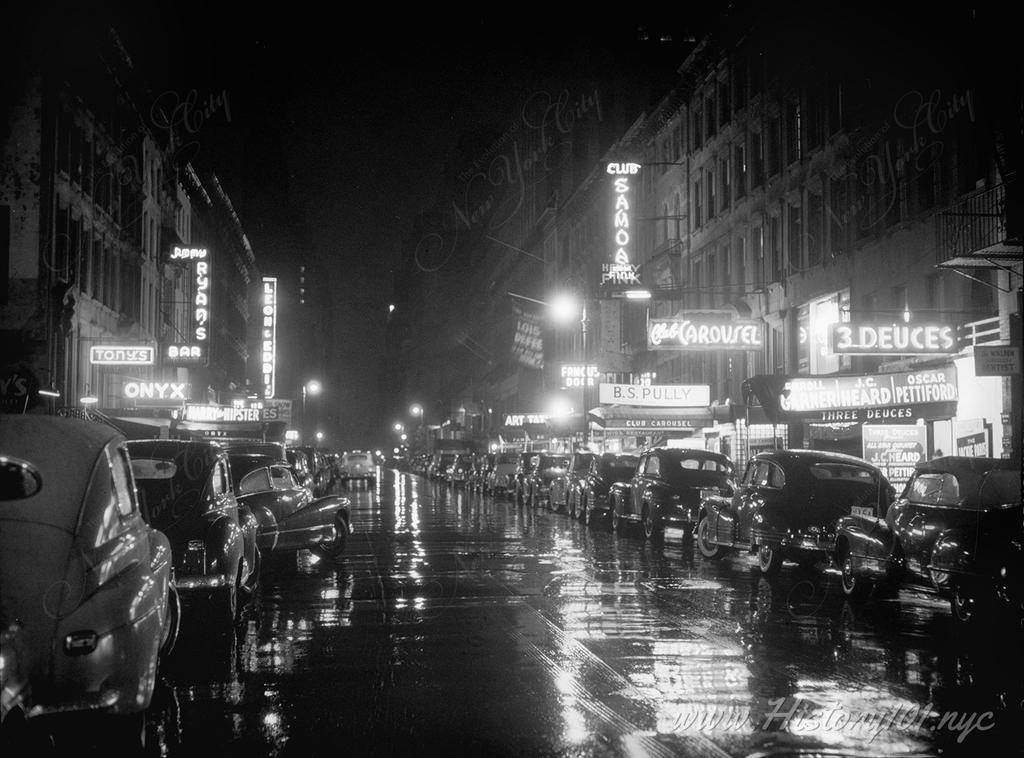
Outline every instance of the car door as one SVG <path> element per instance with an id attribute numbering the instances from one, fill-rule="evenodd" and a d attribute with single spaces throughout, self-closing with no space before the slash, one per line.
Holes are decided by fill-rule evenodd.
<path id="1" fill-rule="evenodd" d="M 750 543 L 750 530 L 753 517 L 766 505 L 779 499 L 786 484 L 786 476 L 781 466 L 775 461 L 764 459 L 758 461 L 749 484 L 745 487 L 739 498 L 734 501 L 736 505 L 735 522 L 733 526 L 733 538 L 735 543 L 746 544 Z"/>
<path id="2" fill-rule="evenodd" d="M 730 499 L 717 500 L 718 507 L 709 509 L 709 532 L 715 542 L 726 544 L 733 544 L 735 535 L 737 514 L 742 510 L 744 501 L 753 482 L 760 462 L 754 459 L 748 462 L 743 478 L 738 482 Z"/>
<path id="3" fill-rule="evenodd" d="M 653 502 L 654 490 L 660 481 L 662 461 L 657 453 L 652 453 L 647 456 L 646 464 L 639 470 L 631 492 L 631 514 L 642 514 L 644 502 Z"/>

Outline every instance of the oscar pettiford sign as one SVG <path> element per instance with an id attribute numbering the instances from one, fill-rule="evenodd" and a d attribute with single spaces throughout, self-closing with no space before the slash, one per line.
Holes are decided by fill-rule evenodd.
<path id="1" fill-rule="evenodd" d="M 674 407 L 708 407 L 710 403 L 710 385 L 640 385 L 601 383 L 599 390 L 599 401 L 604 404 L 619 404 L 635 406 Z"/>
<path id="2" fill-rule="evenodd" d="M 763 324 L 756 320 L 736 318 L 727 313 L 699 312 L 695 311 L 682 313 L 670 318 L 651 318 L 648 322 L 648 347 L 652 350 L 741 350 L 750 351 L 763 349 Z"/>
<path id="3" fill-rule="evenodd" d="M 786 381 L 778 404 L 783 412 L 802 417 L 816 417 L 825 421 L 850 421 L 873 420 L 879 421 L 908 420 L 925 415 L 918 405 L 947 404 L 954 408 L 958 398 L 958 385 L 955 367 L 950 366 L 941 369 L 885 374 L 850 376 L 795 377 Z"/>
<path id="4" fill-rule="evenodd" d="M 941 354 L 954 354 L 960 351 L 954 326 L 946 324 L 868 323 L 839 323 L 831 326 L 830 341 L 831 350 L 834 354 L 885 355 Z"/>

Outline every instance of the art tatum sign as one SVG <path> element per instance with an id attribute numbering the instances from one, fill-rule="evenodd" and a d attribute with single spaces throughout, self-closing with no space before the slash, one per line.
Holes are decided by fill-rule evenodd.
<path id="1" fill-rule="evenodd" d="M 264 277 L 262 294 L 261 357 L 263 397 L 268 399 L 274 397 L 275 391 L 276 363 L 276 317 L 277 277 Z"/>
<path id="2" fill-rule="evenodd" d="M 830 343 L 831 350 L 834 354 L 887 355 L 938 354 L 954 354 L 960 351 L 955 329 L 952 325 L 891 323 L 839 323 L 831 326 Z"/>
<path id="3" fill-rule="evenodd" d="M 605 172 L 613 177 L 613 195 L 614 199 L 612 223 L 614 256 L 612 263 L 603 263 L 601 271 L 601 288 L 609 295 L 624 294 L 624 290 L 640 286 L 637 266 L 630 261 L 631 226 L 631 178 L 639 172 L 641 165 L 636 163 L 608 163 Z"/>
<path id="4" fill-rule="evenodd" d="M 167 363 L 177 365 L 203 365 L 207 363 L 209 346 L 211 305 L 211 289 L 212 283 L 210 258 L 208 248 L 189 248 L 174 246 L 168 259 L 172 262 L 185 264 L 191 271 L 194 286 L 193 305 L 188 340 L 166 346 L 164 355 Z"/>
<path id="5" fill-rule="evenodd" d="M 648 348 L 652 350 L 740 350 L 751 351 L 763 349 L 763 324 L 756 320 L 735 318 L 730 313 L 685 312 L 670 318 L 649 318 L 648 323 Z"/>

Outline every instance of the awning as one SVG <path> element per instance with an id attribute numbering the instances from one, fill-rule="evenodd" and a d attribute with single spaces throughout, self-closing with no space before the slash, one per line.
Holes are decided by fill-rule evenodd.
<path id="1" fill-rule="evenodd" d="M 629 432 L 640 434 L 680 431 L 692 432 L 713 424 L 710 407 L 696 408 L 643 408 L 627 406 L 603 406 L 591 410 L 589 415 L 606 431 Z"/>

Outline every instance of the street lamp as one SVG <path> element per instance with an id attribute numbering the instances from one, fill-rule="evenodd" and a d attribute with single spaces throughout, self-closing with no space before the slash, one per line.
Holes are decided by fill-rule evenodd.
<path id="1" fill-rule="evenodd" d="M 311 379 L 302 386 L 302 425 L 304 434 L 308 427 L 306 409 L 306 403 L 307 395 L 314 396 L 318 396 L 322 391 L 322 385 L 320 381 L 315 379 Z"/>
<path id="2" fill-rule="evenodd" d="M 405 430 L 403 424 L 399 422 L 395 422 L 393 426 L 394 431 L 401 433 L 401 432 Z"/>

